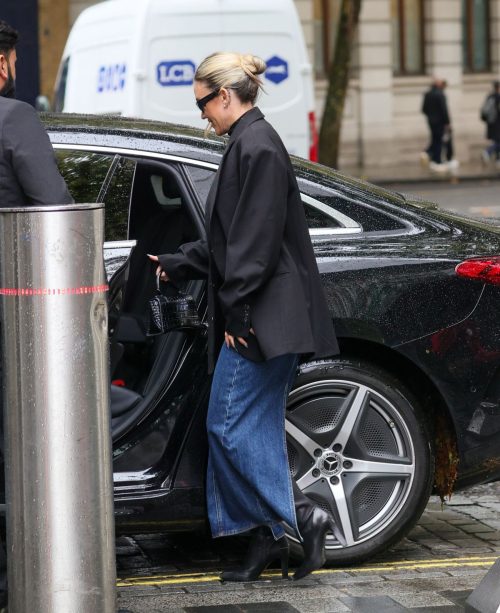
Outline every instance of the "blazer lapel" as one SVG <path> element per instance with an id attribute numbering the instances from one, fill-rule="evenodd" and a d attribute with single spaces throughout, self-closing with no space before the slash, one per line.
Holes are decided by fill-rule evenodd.
<path id="1" fill-rule="evenodd" d="M 215 204 L 217 200 L 219 186 L 225 161 L 234 144 L 249 125 L 258 120 L 264 118 L 264 116 L 258 107 L 254 107 L 245 113 L 241 118 L 230 138 L 225 151 L 223 155 L 215 178 L 207 198 L 205 215 L 207 235 L 209 229 Z"/>

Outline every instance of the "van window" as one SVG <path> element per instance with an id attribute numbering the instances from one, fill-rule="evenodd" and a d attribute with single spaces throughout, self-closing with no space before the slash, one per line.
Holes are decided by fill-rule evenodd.
<path id="1" fill-rule="evenodd" d="M 61 69 L 60 77 L 55 94 L 54 107 L 54 112 L 59 113 L 63 112 L 64 108 L 66 91 L 67 79 L 69 67 L 70 58 L 68 57 L 65 61 Z"/>

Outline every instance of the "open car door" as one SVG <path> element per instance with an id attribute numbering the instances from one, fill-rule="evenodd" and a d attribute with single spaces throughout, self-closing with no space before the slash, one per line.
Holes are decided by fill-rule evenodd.
<path id="1" fill-rule="evenodd" d="M 112 419 L 121 416 L 141 401 L 140 395 L 126 388 L 123 382 L 113 380 L 115 369 L 124 352 L 124 345 L 119 340 L 120 318 L 123 312 L 123 306 L 129 277 L 131 256 L 136 244 L 135 240 L 108 242 L 104 244 L 104 259 L 109 288 L 108 301 L 108 321 L 110 352 L 110 370 L 111 382 L 110 405 Z"/>

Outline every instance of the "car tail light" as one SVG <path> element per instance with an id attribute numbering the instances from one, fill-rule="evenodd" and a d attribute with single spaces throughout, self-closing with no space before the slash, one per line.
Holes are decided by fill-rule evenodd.
<path id="1" fill-rule="evenodd" d="M 458 275 L 473 279 L 479 280 L 489 284 L 500 285 L 500 256 L 493 256 L 491 257 L 481 257 L 468 259 L 458 265 L 455 270 Z"/>
<path id="2" fill-rule="evenodd" d="M 309 113 L 310 140 L 310 150 L 309 157 L 310 161 L 317 162 L 318 160 L 318 143 L 319 139 L 316 127 L 315 112 L 313 111 Z"/>

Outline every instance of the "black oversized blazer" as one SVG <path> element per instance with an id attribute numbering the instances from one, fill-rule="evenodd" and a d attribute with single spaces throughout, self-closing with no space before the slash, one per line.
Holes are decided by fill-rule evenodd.
<path id="1" fill-rule="evenodd" d="M 251 326 L 254 330 L 266 360 L 287 353 L 308 354 L 315 358 L 331 356 L 339 352 L 309 233 L 300 193 L 289 156 L 279 136 L 258 108 L 254 107 L 242 116 L 232 133 L 207 199 L 205 221 L 207 238 L 183 245 L 176 253 L 159 256 L 160 264 L 174 285 L 192 279 L 208 278 L 209 354 L 209 373 L 213 372 L 216 360 L 224 340 L 224 330 L 233 336 L 248 337 Z"/>

